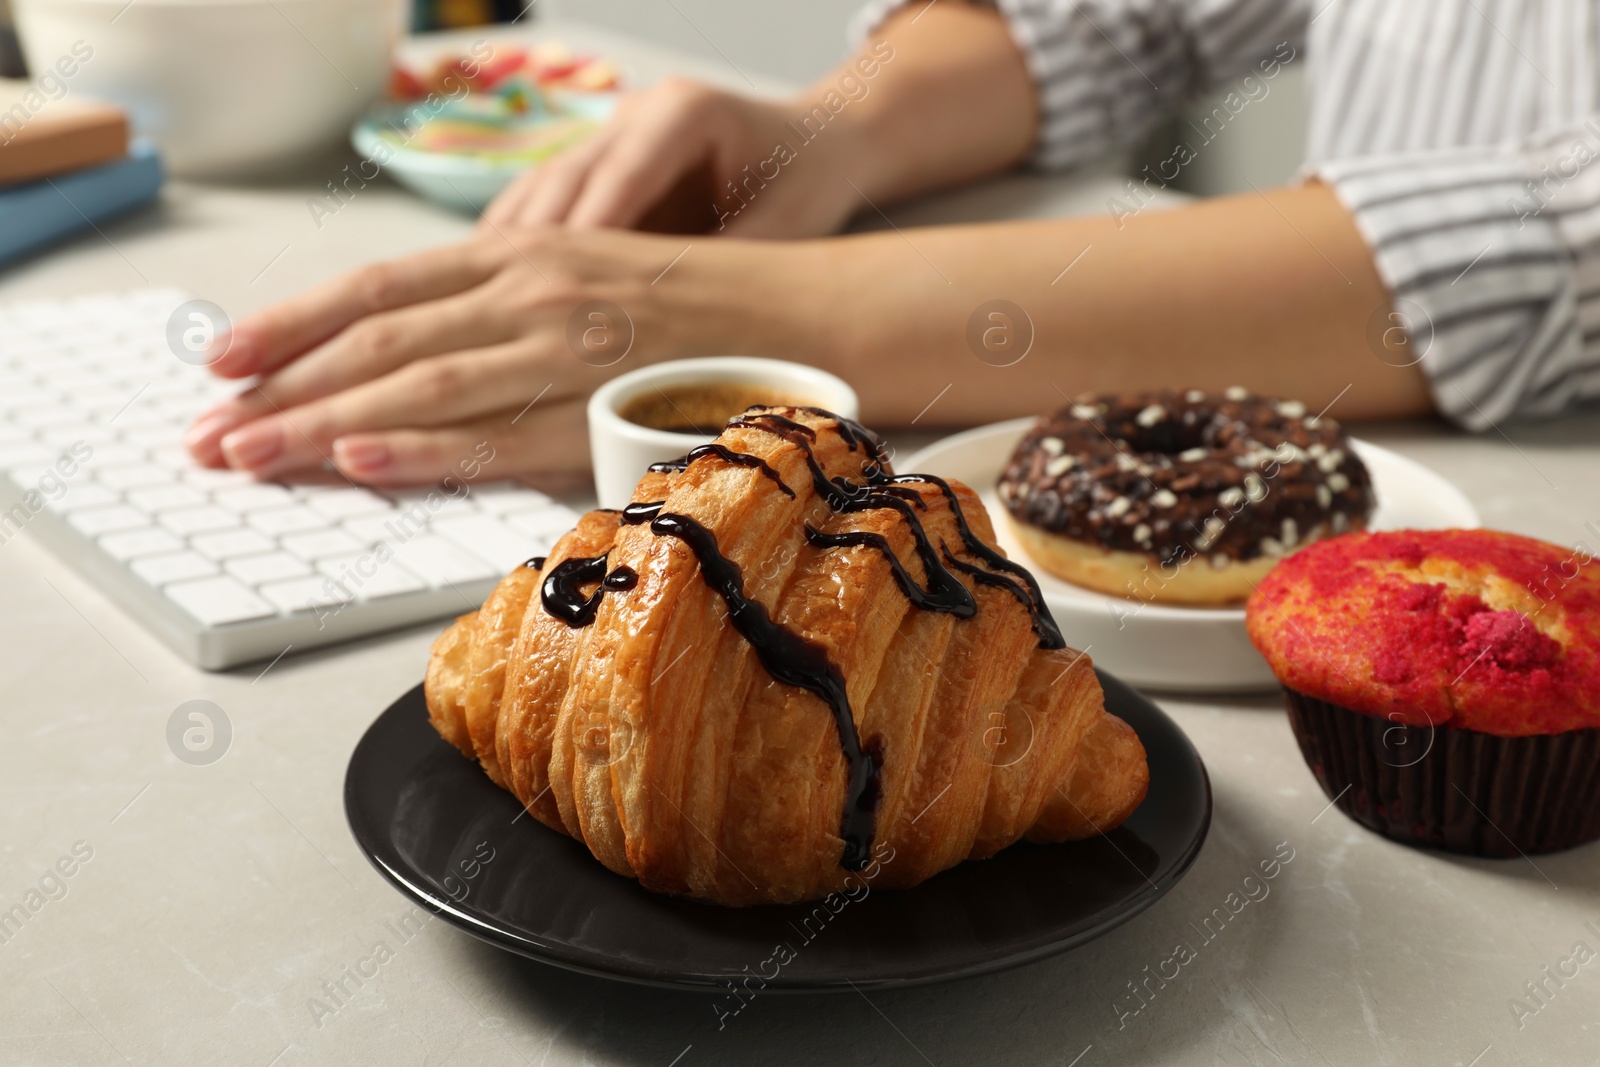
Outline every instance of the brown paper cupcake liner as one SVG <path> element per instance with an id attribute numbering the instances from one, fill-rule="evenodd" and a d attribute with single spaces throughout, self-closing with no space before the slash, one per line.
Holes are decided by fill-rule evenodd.
<path id="1" fill-rule="evenodd" d="M 1289 720 L 1304 757 L 1326 795 L 1353 820 L 1396 841 L 1485 857 L 1505 857 L 1559 851 L 1600 838 L 1600 728 L 1524 737 L 1503 737 L 1452 727 L 1410 727 L 1325 702 L 1285 688 Z"/>

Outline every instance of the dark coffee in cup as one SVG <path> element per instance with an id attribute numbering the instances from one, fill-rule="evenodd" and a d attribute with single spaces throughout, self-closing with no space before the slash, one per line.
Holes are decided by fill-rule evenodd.
<path id="1" fill-rule="evenodd" d="M 648 389 L 623 403 L 617 413 L 627 421 L 653 429 L 715 437 L 730 419 L 753 406 L 801 406 L 809 401 L 764 385 L 719 381 L 672 385 Z"/>

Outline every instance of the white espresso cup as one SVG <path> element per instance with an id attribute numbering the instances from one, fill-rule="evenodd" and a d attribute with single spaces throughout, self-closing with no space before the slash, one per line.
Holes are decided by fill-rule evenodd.
<path id="1" fill-rule="evenodd" d="M 853 419 L 858 415 L 858 399 L 853 389 L 838 376 L 806 365 L 764 358 L 727 356 L 685 359 L 649 365 L 617 377 L 594 392 L 588 402 L 587 415 L 598 506 L 618 509 L 628 504 L 639 481 L 651 464 L 675 459 L 718 435 L 723 426 L 706 426 L 704 435 L 657 429 L 629 421 L 621 414 L 631 403 L 648 394 L 700 384 L 730 384 L 769 389 L 776 395 Z"/>

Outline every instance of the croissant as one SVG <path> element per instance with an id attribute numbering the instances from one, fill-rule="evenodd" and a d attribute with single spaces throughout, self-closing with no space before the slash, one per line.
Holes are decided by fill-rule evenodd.
<path id="1" fill-rule="evenodd" d="M 550 551 L 506 576 L 478 611 L 459 617 L 433 644 L 424 690 L 432 725 L 547 826 L 583 841 L 600 862 L 652 890 L 729 905 L 793 902 L 855 889 L 861 879 L 883 888 L 907 888 L 965 859 L 985 858 L 1021 839 L 1048 843 L 1088 837 L 1120 824 L 1142 801 L 1149 780 L 1144 751 L 1132 728 L 1108 713 L 1088 656 L 1065 647 L 1032 576 L 991 547 L 993 527 L 974 492 L 928 475 L 895 476 L 875 435 L 819 408 L 752 408 L 731 421 L 717 440 L 646 473 L 627 509 L 589 512 Z"/>

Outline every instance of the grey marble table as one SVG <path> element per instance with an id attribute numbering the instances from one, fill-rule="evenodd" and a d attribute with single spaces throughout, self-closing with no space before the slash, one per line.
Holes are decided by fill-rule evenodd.
<path id="1" fill-rule="evenodd" d="M 1166 899 L 1107 937 L 1068 955 L 991 977 L 890 994 L 761 998 L 721 1029 L 710 997 L 634 988 L 570 974 L 497 951 L 434 919 L 394 932 L 413 909 L 366 864 L 346 829 L 340 797 L 347 756 L 374 715 L 419 678 L 434 625 L 225 674 L 189 668 L 25 533 L 0 546 L 0 911 L 32 900 L 29 920 L 0 940 L 0 1063 L 51 1065 L 631 1064 L 688 1067 L 715 1064 L 1328 1064 L 1471 1065 L 1591 1063 L 1600 1057 L 1600 961 L 1559 982 L 1547 978 L 1579 943 L 1600 950 L 1600 848 L 1511 862 L 1468 860 L 1406 849 L 1366 832 L 1329 807 L 1302 762 L 1276 699 L 1160 699 L 1204 755 L 1216 792 L 1215 824 L 1194 870 Z M 272 186 L 172 185 L 164 205 L 0 277 L 0 300 L 171 282 L 246 311 L 362 261 L 456 238 L 468 223 L 378 184 L 317 230 L 304 202 L 345 160 Z M 1490 526 L 1600 548 L 1600 421 L 1590 416 L 1467 437 L 1433 424 L 1365 427 L 1364 435 L 1434 467 L 1466 490 Z M 998 208 L 1039 214 L 1096 201 L 1094 187 L 1019 179 L 947 203 L 915 207 L 914 218 L 977 217 Z M 226 756 L 207 767 L 180 763 L 165 740 L 169 715 L 189 699 L 213 700 L 233 725 Z M 623 55 L 638 80 L 675 67 L 727 82 L 733 76 L 623 40 L 568 29 L 563 36 Z M 1195 927 L 1271 857 L 1290 856 L 1277 877 L 1208 941 Z M 1196 951 L 1172 981 L 1146 980 L 1181 940 Z"/>

